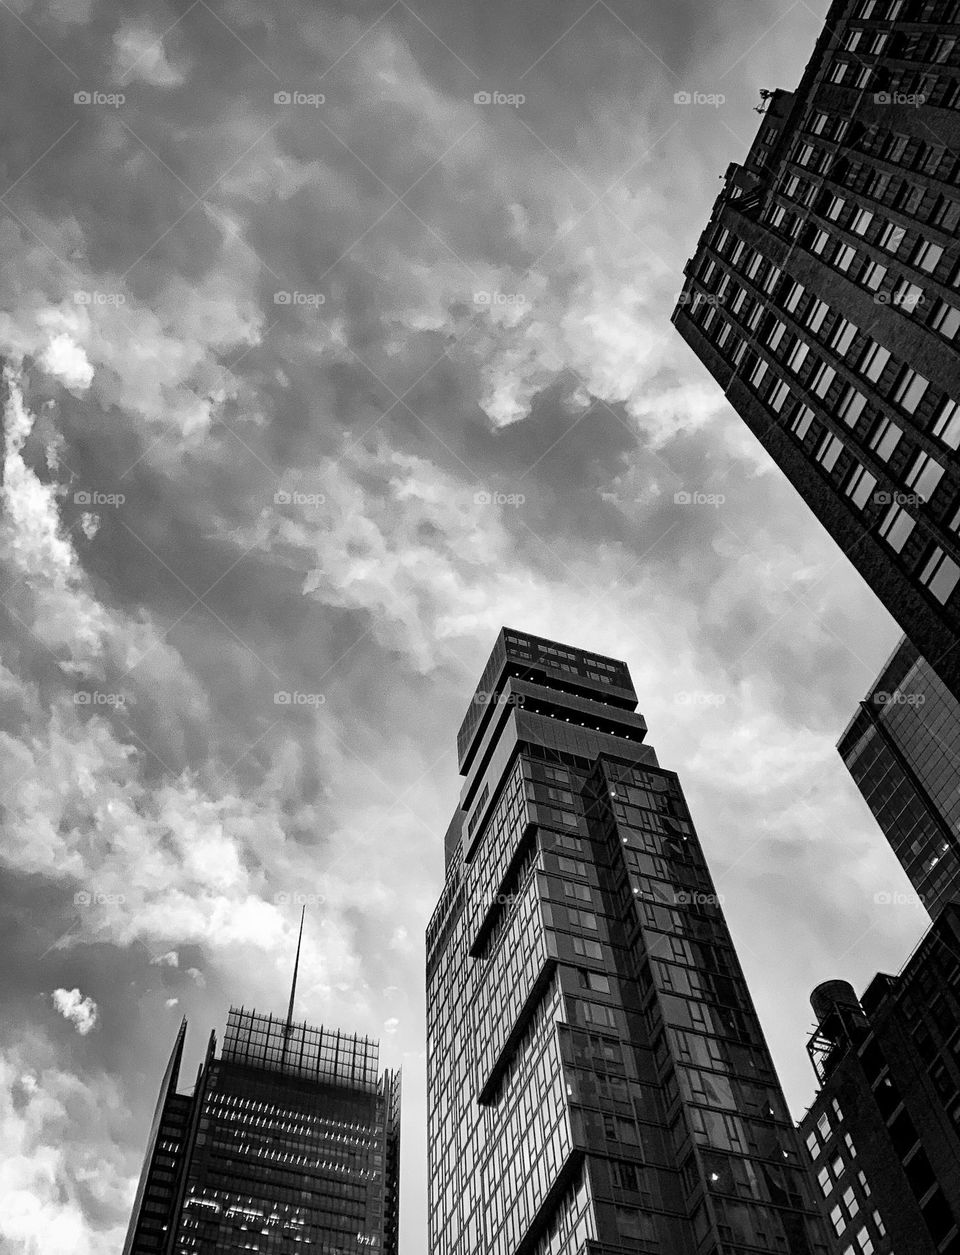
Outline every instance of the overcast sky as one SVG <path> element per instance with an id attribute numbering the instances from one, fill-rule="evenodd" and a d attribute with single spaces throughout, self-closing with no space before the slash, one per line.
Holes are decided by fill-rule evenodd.
<path id="1" fill-rule="evenodd" d="M 828 6 L 826 0 L 473 0 L 283 1 L 6 0 L 0 10 L 4 140 L 0 154 L 0 350 L 7 372 L 0 552 L 0 797 L 3 831 L 0 1057 L 0 1244 L 8 1252 L 117 1255 L 165 1058 L 186 1013 L 189 1076 L 231 1001 L 283 1012 L 301 894 L 310 896 L 299 990 L 302 1017 L 381 1037 L 383 1062 L 404 1067 L 402 1255 L 425 1252 L 423 931 L 442 884 L 442 836 L 459 793 L 454 734 L 502 623 L 627 660 L 662 763 L 679 772 L 792 1108 L 801 1115 L 814 1086 L 804 1049 L 815 982 L 899 968 L 924 926 L 920 907 L 873 900 L 911 889 L 843 768 L 833 745 L 898 635 L 892 622 L 755 442 L 668 322 L 683 271 L 729 161 L 742 157 L 754 132 L 759 87 L 795 86 Z M 676 103 L 683 90 L 713 101 Z"/>

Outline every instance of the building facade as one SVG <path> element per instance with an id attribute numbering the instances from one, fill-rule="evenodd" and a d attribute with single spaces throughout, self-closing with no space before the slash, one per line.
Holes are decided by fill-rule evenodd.
<path id="1" fill-rule="evenodd" d="M 819 1197 L 835 1255 L 955 1255 L 960 1251 L 960 905 L 947 904 L 898 977 L 878 973 L 860 1000 L 845 981 L 832 981 L 818 987 L 811 998 L 818 1026 L 807 1047 L 822 1088 L 799 1126 L 817 1175 Z"/>
<path id="2" fill-rule="evenodd" d="M 211 1255 L 239 1251 L 289 1255 L 306 1251 L 321 1255 L 374 1251 L 395 1255 L 398 1250 L 400 1074 L 388 1071 L 379 1076 L 377 1042 L 240 1008 L 231 1008 L 220 1055 L 213 1034 L 191 1094 L 177 1093 L 185 1025 L 181 1029 L 164 1080 L 123 1255 Z"/>
<path id="3" fill-rule="evenodd" d="M 832 0 L 822 34 L 796 91 L 764 93 L 766 112 L 744 163 L 732 164 L 686 273 L 673 323 L 722 387 L 731 404 L 955 697 L 960 695 L 960 357 L 960 4 L 957 0 Z"/>
<path id="4" fill-rule="evenodd" d="M 945 903 L 960 895 L 960 703 L 910 642 L 904 637 L 882 670 L 838 743 L 838 751 L 930 915 L 936 916 Z"/>
<path id="5" fill-rule="evenodd" d="M 658 766 L 625 663 L 503 628 L 457 737 L 464 790 L 445 839 L 446 883 L 427 932 L 429 1218 L 431 1255 L 611 1255 L 641 1252 L 688 1255 L 776 1252 L 819 1255 L 827 1249 L 803 1149 L 793 1128 L 676 773 Z"/>

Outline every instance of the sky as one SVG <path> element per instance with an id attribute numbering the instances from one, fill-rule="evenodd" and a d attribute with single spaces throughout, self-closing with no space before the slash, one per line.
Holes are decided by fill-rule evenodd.
<path id="1" fill-rule="evenodd" d="M 443 882 L 442 838 L 459 793 L 454 736 L 502 624 L 627 660 L 661 762 L 679 773 L 794 1115 L 812 1100 L 809 991 L 820 980 L 900 970 L 926 919 L 835 751 L 835 742 L 898 636 L 895 625 L 731 409 L 668 320 L 726 164 L 743 156 L 755 131 L 759 88 L 795 87 L 826 12 L 827 0 L 522 0 L 288 0 L 281 6 L 242 0 L 3 0 L 0 177 L 0 357 L 4 361 L 0 565 L 0 939 L 0 1248 L 21 1255 L 112 1255 L 120 1249 L 164 1063 L 185 1014 L 188 1079 L 231 1002 L 284 1011 L 301 902 L 308 904 L 297 1011 L 308 1020 L 380 1037 L 382 1063 L 404 1068 L 401 1253 L 426 1251 L 423 932 Z"/>

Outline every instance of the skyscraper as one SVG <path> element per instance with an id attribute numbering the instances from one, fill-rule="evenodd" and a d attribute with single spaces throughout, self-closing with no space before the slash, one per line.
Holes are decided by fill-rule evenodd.
<path id="1" fill-rule="evenodd" d="M 763 93 L 767 109 L 743 165 L 733 163 L 690 263 L 673 322 L 724 390 L 729 401 L 908 636 L 956 696 L 960 697 L 960 382 L 960 76 L 960 3 L 956 0 L 835 0 L 797 90 Z"/>
<path id="2" fill-rule="evenodd" d="M 956 1255 L 960 1250 L 960 905 L 949 902 L 897 977 L 878 973 L 860 1000 L 846 981 L 829 981 L 817 988 L 811 998 L 818 1025 L 807 1047 L 822 1088 L 800 1125 L 817 1174 L 820 1199 L 835 1255 Z"/>
<path id="3" fill-rule="evenodd" d="M 882 670 L 837 744 L 840 754 L 927 910 L 935 916 L 945 902 L 960 896 L 960 705 L 933 669 L 904 637 Z"/>
<path id="4" fill-rule="evenodd" d="M 123 1255 L 213 1255 L 220 1252 L 251 1251 L 267 1255 L 369 1251 L 396 1255 L 398 1247 L 400 1082 L 398 1072 L 378 1073 L 378 1045 L 368 1039 L 277 1017 L 231 1007 L 220 1056 L 213 1033 L 192 1094 L 177 1093 L 185 1029 L 182 1025 L 165 1075 Z"/>
<path id="5" fill-rule="evenodd" d="M 658 765 L 625 663 L 504 628 L 500 633 L 457 737 L 463 791 L 445 840 L 446 884 L 427 930 L 428 1119 L 430 1255 L 602 1255 L 624 1251 L 669 1251 L 673 1255 L 750 1250 L 809 1255 L 826 1250 L 804 1154 L 793 1128 L 677 777 Z"/>

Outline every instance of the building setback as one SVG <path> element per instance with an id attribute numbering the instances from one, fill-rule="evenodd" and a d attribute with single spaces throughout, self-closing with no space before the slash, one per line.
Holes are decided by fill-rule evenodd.
<path id="1" fill-rule="evenodd" d="M 881 671 L 838 743 L 839 753 L 928 911 L 935 917 L 944 904 L 960 895 L 960 705 L 933 669 L 905 637 Z"/>
<path id="2" fill-rule="evenodd" d="M 446 884 L 427 931 L 427 1052 L 430 1255 L 609 1255 L 638 1252 L 702 1255 L 747 1251 L 813 1255 L 827 1250 L 807 1160 L 789 1115 L 677 777 L 657 764 L 625 663 L 503 628 L 457 737 L 464 791 L 445 838 Z"/>
<path id="3" fill-rule="evenodd" d="M 743 165 L 733 163 L 690 263 L 673 323 L 722 387 L 729 401 L 917 648 L 958 698 L 960 689 L 960 355 L 960 0 L 834 0 L 798 90 L 763 93 L 768 107 Z"/>
<path id="4" fill-rule="evenodd" d="M 321 1255 L 371 1250 L 397 1255 L 399 1195 L 399 1074 L 388 1070 L 378 1077 L 378 1044 L 372 1040 L 232 1007 L 220 1055 L 213 1033 L 192 1094 L 177 1093 L 185 1028 L 183 1024 L 165 1074 L 123 1255 L 210 1255 L 238 1251 L 291 1255 L 308 1251 Z"/>
<path id="5" fill-rule="evenodd" d="M 832 981 L 817 987 L 811 999 L 818 1025 L 808 1047 L 822 1089 L 799 1126 L 817 1173 L 821 1204 L 836 1255 L 956 1255 L 960 1248 L 960 905 L 948 903 L 898 977 L 878 973 L 859 1001 L 846 981 Z"/>

